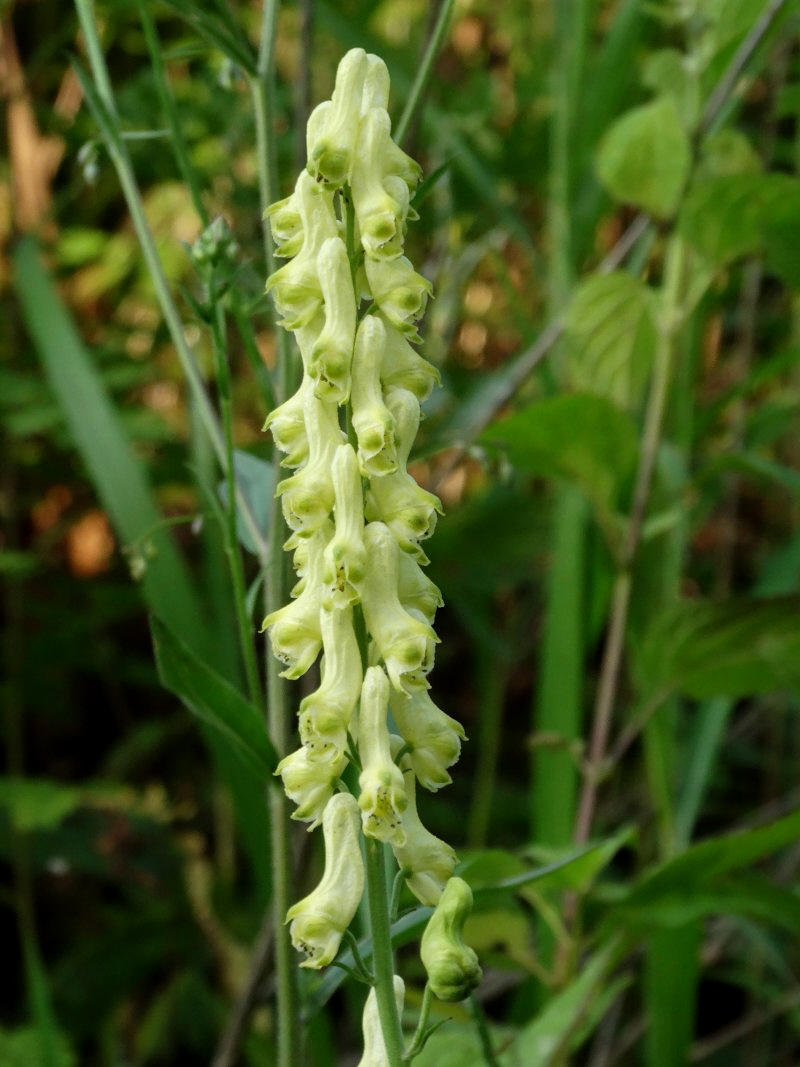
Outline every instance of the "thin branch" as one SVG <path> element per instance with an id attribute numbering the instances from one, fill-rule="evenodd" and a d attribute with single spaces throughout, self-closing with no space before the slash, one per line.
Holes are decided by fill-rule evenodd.
<path id="1" fill-rule="evenodd" d="M 418 69 L 403 111 L 396 128 L 394 138 L 398 145 L 402 145 L 421 102 L 432 72 L 433 65 L 442 45 L 448 28 L 454 0 L 442 0 L 437 18 Z"/>

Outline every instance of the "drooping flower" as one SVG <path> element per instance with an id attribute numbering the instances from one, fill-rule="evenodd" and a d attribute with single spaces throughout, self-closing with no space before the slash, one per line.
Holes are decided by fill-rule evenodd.
<path id="1" fill-rule="evenodd" d="M 390 688 L 386 675 L 382 668 L 374 666 L 368 668 L 364 676 L 359 717 L 358 748 L 362 769 L 359 779 L 360 794 L 358 800 L 362 813 L 362 829 L 367 836 L 402 847 L 406 839 L 402 823 L 402 813 L 406 806 L 404 778 L 400 769 L 392 759 L 387 717 Z"/>
<path id="2" fill-rule="evenodd" d="M 422 937 L 420 953 L 432 992 L 438 999 L 448 1002 L 461 1001 L 481 982 L 482 973 L 476 954 L 463 940 L 463 926 L 471 911 L 473 902 L 472 892 L 468 884 L 459 877 L 450 877 L 433 914 L 429 920 Z"/>
<path id="3" fill-rule="evenodd" d="M 369 992 L 364 1008 L 362 1020 L 362 1030 L 364 1045 L 364 1051 L 357 1067 L 389 1067 L 389 1059 L 387 1054 L 382 1032 L 375 989 Z M 405 988 L 403 980 L 397 975 L 393 975 L 393 981 L 394 993 L 397 1011 L 401 1016 L 403 1007 Z"/>
<path id="4" fill-rule="evenodd" d="M 400 869 L 405 873 L 407 886 L 423 905 L 435 906 L 447 881 L 451 876 L 457 860 L 455 851 L 445 842 L 438 838 L 425 828 L 420 820 L 416 805 L 415 776 L 409 765 L 404 772 L 406 798 L 407 804 L 402 816 L 403 827 L 406 835 L 405 845 L 392 847 Z"/>
<path id="5" fill-rule="evenodd" d="M 366 573 L 360 589 L 362 605 L 367 626 L 380 653 L 393 686 L 406 691 L 428 687 L 426 676 L 433 664 L 434 645 L 439 640 L 428 623 L 415 617 L 403 608 L 398 597 L 399 550 L 393 534 L 385 524 L 371 521 L 366 527 L 364 536 L 367 553 Z"/>
<path id="6" fill-rule="evenodd" d="M 358 587 L 364 577 L 366 566 L 366 551 L 364 543 L 364 520 L 361 478 L 355 453 L 349 444 L 342 444 L 337 449 L 332 460 L 331 475 L 334 492 L 334 511 L 335 533 L 325 549 L 325 566 L 323 578 L 334 603 L 350 604 L 359 600 Z"/>
<path id="7" fill-rule="evenodd" d="M 325 866 L 321 881 L 309 895 L 292 906 L 287 913 L 286 921 L 291 923 L 290 936 L 295 947 L 307 955 L 301 967 L 318 969 L 329 964 L 337 954 L 343 934 L 354 917 L 363 893 L 364 871 L 358 837 L 358 805 L 350 793 L 337 793 L 328 800 L 322 818 L 325 852 Z"/>
<path id="8" fill-rule="evenodd" d="M 309 830 L 313 829 L 320 824 L 326 806 L 334 792 L 336 784 L 347 765 L 347 758 L 343 755 L 336 758 L 332 752 L 329 759 L 311 759 L 305 745 L 281 759 L 274 774 L 281 776 L 286 794 L 297 806 L 292 816 L 293 819 L 310 823 Z"/>
<path id="9" fill-rule="evenodd" d="M 352 610 L 348 605 L 339 606 L 332 604 L 322 606 L 320 613 L 320 626 L 324 655 L 321 685 L 301 702 L 299 727 L 301 738 L 311 760 L 337 760 L 346 750 L 348 725 L 361 693 L 362 683 L 362 670 L 361 657 L 353 627 Z"/>
<path id="10" fill-rule="evenodd" d="M 390 707 L 393 718 L 404 741 L 409 747 L 408 757 L 417 779 L 424 788 L 434 791 L 452 782 L 448 770 L 459 758 L 462 742 L 466 736 L 461 724 L 440 710 L 434 703 L 426 690 L 419 690 L 410 695 L 394 690 L 390 697 Z"/>

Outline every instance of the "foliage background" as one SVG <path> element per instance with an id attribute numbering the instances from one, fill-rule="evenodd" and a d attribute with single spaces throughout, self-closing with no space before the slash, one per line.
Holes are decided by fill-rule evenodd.
<path id="1" fill-rule="evenodd" d="M 800 1056 L 797 662 L 800 565 L 798 350 L 800 99 L 796 4 L 785 4 L 722 112 L 712 147 L 695 148 L 702 106 L 764 8 L 752 0 L 717 0 L 671 7 L 626 1 L 459 1 L 410 145 L 429 177 L 409 247 L 438 294 L 426 318 L 424 353 L 441 368 L 445 387 L 432 398 L 413 473 L 441 493 L 448 512 L 430 546 L 432 573 L 445 595 L 434 696 L 471 736 L 450 788 L 422 802 L 423 819 L 459 849 L 472 884 L 486 888 L 469 933 L 487 971 L 480 998 L 500 1063 L 794 1064 Z M 2 506 L 4 776 L 0 782 L 3 971 L 2 1064 L 208 1064 L 243 983 L 269 895 L 268 842 L 260 776 L 210 754 L 196 717 L 159 683 L 146 607 L 205 634 L 206 664 L 239 689 L 243 682 L 214 495 L 218 477 L 144 266 L 117 179 L 68 58 L 82 53 L 73 9 L 51 0 L 2 5 L 6 152 L 0 169 Z M 226 294 L 237 464 L 256 516 L 267 515 L 270 444 L 261 431 L 275 343 L 265 302 L 252 107 L 240 70 L 198 30 L 196 8 L 187 3 L 148 4 L 206 213 L 225 217 L 239 246 Z M 201 224 L 173 153 L 136 4 L 101 4 L 102 37 L 144 207 L 191 343 L 217 396 L 201 283 L 188 252 Z M 301 154 L 295 115 L 328 93 L 341 52 L 358 44 L 387 58 L 399 112 L 434 15 L 418 0 L 316 2 L 280 7 L 275 108 L 281 185 L 288 192 Z M 652 377 L 664 335 L 664 263 L 680 247 L 686 260 L 653 485 L 634 565 L 623 671 L 613 704 L 610 755 L 588 836 L 602 844 L 559 876 L 516 892 L 496 884 L 573 851 L 577 796 L 609 625 Z M 356 1062 L 361 995 L 344 985 L 309 1024 L 309 1063 Z M 461 1008 L 416 1063 L 489 1063 Z M 240 1062 L 271 1063 L 271 987 L 266 968 Z M 639 208 L 657 216 L 619 273 L 602 283 L 596 270 Z M 529 374 L 517 362 L 565 307 L 568 333 Z M 169 633 L 162 638 L 160 670 L 187 697 L 183 655 Z M 297 884 L 313 884 L 319 844 L 296 832 Z M 245 40 L 257 33 L 257 5 L 231 5 Z M 662 110 L 627 133 L 619 117 L 654 100 Z M 207 689 L 193 703 L 239 708 L 229 692 Z M 420 970 L 412 952 L 400 957 L 418 999 Z M 41 269 L 26 233 L 42 243 L 47 275 Z"/>

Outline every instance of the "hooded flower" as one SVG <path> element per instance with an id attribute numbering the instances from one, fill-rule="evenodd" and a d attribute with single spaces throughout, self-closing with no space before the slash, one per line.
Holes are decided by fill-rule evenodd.
<path id="1" fill-rule="evenodd" d="M 425 676 L 433 666 L 434 645 L 439 640 L 430 626 L 404 609 L 398 598 L 399 549 L 391 531 L 382 523 L 369 523 L 365 530 L 365 545 L 367 552 L 367 564 L 365 577 L 360 589 L 362 605 L 367 626 L 384 661 L 390 680 L 395 688 L 407 691 L 428 687 Z"/>
<path id="2" fill-rule="evenodd" d="M 385 340 L 382 346 L 382 357 L 380 376 L 383 388 L 387 391 L 394 388 L 406 389 L 415 395 L 421 403 L 429 396 L 435 384 L 439 384 L 441 377 L 437 369 L 414 350 L 404 334 L 389 325 L 385 331 Z"/>
<path id="3" fill-rule="evenodd" d="M 335 533 L 325 551 L 324 580 L 334 602 L 348 604 L 359 600 L 357 588 L 363 579 L 366 568 L 366 551 L 363 538 L 364 530 L 363 498 L 360 473 L 355 453 L 350 445 L 342 444 L 337 449 L 333 458 L 331 473 L 334 491 L 334 507 Z"/>
<path id="4" fill-rule="evenodd" d="M 280 465 L 291 468 L 297 468 L 308 460 L 309 448 L 304 419 L 304 392 L 312 387 L 311 379 L 305 379 L 296 393 L 269 414 L 263 426 L 264 430 L 270 429 L 277 448 L 286 454 Z"/>
<path id="5" fill-rule="evenodd" d="M 382 476 L 397 470 L 397 457 L 395 447 L 395 420 L 385 403 L 381 386 L 380 375 L 387 332 L 380 318 L 367 314 L 360 324 L 356 337 L 352 371 L 352 420 L 358 443 L 358 456 L 363 474 L 371 478 Z"/>
<path id="6" fill-rule="evenodd" d="M 435 906 L 447 881 L 451 876 L 457 860 L 455 851 L 446 843 L 428 831 L 421 823 L 416 806 L 415 775 L 408 765 L 408 756 L 403 758 L 405 787 L 407 804 L 402 816 L 402 821 L 406 836 L 406 843 L 400 847 L 393 845 L 393 852 L 400 868 L 406 873 L 406 885 L 423 905 Z"/>
<path id="7" fill-rule="evenodd" d="M 300 966 L 319 969 L 331 963 L 338 952 L 342 936 L 352 920 L 361 900 L 364 884 L 364 871 L 358 836 L 358 805 L 350 793 L 338 793 L 331 797 L 325 808 L 322 821 L 325 851 L 325 866 L 321 881 L 311 893 L 288 909 L 286 920 L 291 923 L 290 934 L 294 946 L 308 957 Z"/>
<path id="8" fill-rule="evenodd" d="M 361 694 L 362 678 L 361 657 L 353 627 L 352 610 L 349 606 L 323 605 L 319 615 L 324 656 L 321 685 L 300 703 L 300 735 L 310 760 L 338 759 L 346 749 L 348 724 Z"/>
<path id="9" fill-rule="evenodd" d="M 313 139 L 309 138 L 308 149 L 308 172 L 320 181 L 338 187 L 348 180 L 360 126 L 359 121 L 365 81 L 369 66 L 364 49 L 351 49 L 343 58 L 338 67 L 333 94 L 329 106 L 314 124 Z"/>
<path id="10" fill-rule="evenodd" d="M 482 973 L 476 954 L 463 940 L 463 926 L 471 911 L 473 900 L 470 886 L 460 878 L 452 877 L 447 883 L 434 912 L 428 922 L 421 941 L 420 953 L 431 990 L 438 999 L 448 1002 L 463 1000 L 481 983 Z"/>
<path id="11" fill-rule="evenodd" d="M 375 989 L 369 992 L 364 1008 L 362 1022 L 362 1029 L 364 1044 L 364 1053 L 357 1067 L 389 1067 L 389 1059 L 387 1054 L 382 1032 Z M 398 1014 L 402 1015 L 405 989 L 403 979 L 394 974 L 393 981 L 395 1000 Z"/>
<path id="12" fill-rule="evenodd" d="M 275 773 L 281 777 L 286 794 L 297 806 L 292 818 L 301 821 L 310 822 L 309 831 L 320 824 L 326 806 L 333 794 L 336 785 L 347 764 L 347 758 L 342 755 L 337 758 L 331 757 L 323 760 L 310 758 L 307 747 L 302 747 L 280 760 Z"/>
<path id="13" fill-rule="evenodd" d="M 330 237 L 321 247 L 317 261 L 320 284 L 324 300 L 324 325 L 313 346 L 307 370 L 316 382 L 315 392 L 318 396 L 341 404 L 348 399 L 350 392 L 350 372 L 355 332 L 356 310 L 355 299 L 345 244 L 339 237 Z"/>
<path id="14" fill-rule="evenodd" d="M 338 227 L 333 208 L 333 194 L 317 186 L 309 175 L 301 173 L 293 195 L 301 220 L 303 239 L 297 254 L 287 263 L 272 274 L 266 282 L 266 292 L 272 292 L 283 325 L 288 329 L 296 329 L 309 323 L 322 306 L 323 295 L 319 277 L 318 256 L 326 239 L 338 236 Z"/>
<path id="15" fill-rule="evenodd" d="M 282 498 L 282 508 L 287 525 L 293 530 L 309 534 L 324 523 L 333 508 L 334 492 L 331 476 L 331 467 L 334 453 L 344 439 L 338 423 L 335 403 L 318 399 L 310 389 L 305 389 L 303 397 L 304 422 L 309 443 L 309 451 L 307 463 L 293 475 L 277 484 L 276 494 Z"/>
<path id="16" fill-rule="evenodd" d="M 436 496 L 420 487 L 406 469 L 407 459 L 417 431 L 420 415 L 419 403 L 413 394 L 404 389 L 393 389 L 386 402 L 395 420 L 398 468 L 395 472 L 371 481 L 366 503 L 366 518 L 381 520 L 392 530 L 401 548 L 411 553 L 421 562 L 428 562 L 417 542 L 430 536 L 434 531 L 438 514 L 442 513 L 441 503 Z"/>
<path id="17" fill-rule="evenodd" d="M 447 769 L 457 761 L 460 755 L 461 743 L 466 736 L 461 724 L 440 710 L 434 703 L 426 690 L 419 690 L 410 695 L 396 691 L 392 692 L 390 699 L 390 710 L 400 734 L 410 750 L 407 757 L 419 782 L 425 788 L 435 792 L 452 781 Z"/>
<path id="18" fill-rule="evenodd" d="M 408 259 L 404 256 L 394 259 L 377 259 L 367 256 L 364 265 L 368 282 L 374 301 L 389 322 L 412 339 L 418 339 L 416 323 L 424 312 L 432 287 L 428 280 L 416 272 Z"/>
<path id="19" fill-rule="evenodd" d="M 323 555 L 327 530 L 323 528 L 316 532 L 308 546 L 308 572 L 304 578 L 302 590 L 296 598 L 264 619 L 261 629 L 268 631 L 274 655 L 287 665 L 281 676 L 292 679 L 300 678 L 309 668 L 319 653 L 322 641 L 320 618 L 323 588 L 322 581 Z"/>
<path id="20" fill-rule="evenodd" d="M 359 779 L 360 793 L 358 803 L 362 813 L 363 832 L 368 836 L 400 846 L 405 843 L 405 833 L 402 827 L 401 815 L 406 806 L 405 788 L 402 772 L 392 759 L 387 721 L 387 713 L 390 687 L 385 673 L 379 666 L 368 667 L 364 677 L 359 716 L 358 747 L 362 770 Z"/>

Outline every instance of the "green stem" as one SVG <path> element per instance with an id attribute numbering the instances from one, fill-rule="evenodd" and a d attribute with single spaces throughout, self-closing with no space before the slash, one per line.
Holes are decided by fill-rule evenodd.
<path id="1" fill-rule="evenodd" d="M 212 337 L 226 454 L 225 479 L 227 494 L 225 513 L 224 548 L 230 571 L 241 653 L 250 698 L 257 707 L 261 701 L 261 688 L 251 622 L 246 605 L 246 590 L 243 566 L 237 531 L 237 515 L 235 493 L 235 472 L 230 371 L 227 362 L 224 337 L 225 319 L 223 306 L 218 302 L 215 307 L 212 325 Z"/>
<path id="2" fill-rule="evenodd" d="M 442 45 L 449 22 L 454 0 L 442 0 L 437 20 L 407 99 L 405 106 L 394 133 L 394 139 L 398 145 L 401 145 L 418 108 L 432 71 L 433 64 Z"/>
<path id="3" fill-rule="evenodd" d="M 297 1022 L 295 965 L 288 931 L 284 919 L 292 898 L 292 884 L 289 809 L 284 790 L 274 789 L 270 797 L 273 875 L 273 910 L 277 996 L 277 1067 L 292 1067 L 299 1062 L 299 1035 Z M 265 213 L 268 206 L 278 198 L 278 174 L 272 101 L 274 97 L 274 47 L 278 3 L 274 0 L 263 0 L 256 74 L 249 79 L 255 122 L 258 177 L 266 274 L 271 274 L 275 267 L 270 225 Z M 282 546 L 285 534 L 285 525 L 279 499 L 273 498 L 270 513 L 269 551 L 264 573 L 266 611 L 270 613 L 282 607 L 288 599 L 287 566 Z M 281 666 L 272 653 L 267 639 L 265 643 L 268 734 L 278 754 L 283 756 L 289 749 L 289 695 L 286 681 L 280 675 Z M 275 403 L 279 405 L 289 396 L 292 378 L 291 354 L 287 334 L 275 324 L 276 366 L 273 389 Z M 278 449 L 273 452 L 276 485 L 280 474 Z"/>
<path id="4" fill-rule="evenodd" d="M 158 35 L 147 5 L 143 0 L 139 0 L 138 7 L 155 82 L 162 109 L 170 131 L 170 141 L 180 173 L 190 193 L 195 210 L 204 228 L 209 224 L 209 215 L 202 202 L 201 189 L 197 174 L 191 163 L 186 143 L 183 137 L 173 95 L 170 90 Z"/>
<path id="5" fill-rule="evenodd" d="M 378 1011 L 389 1067 L 402 1067 L 404 1061 L 402 1031 L 394 993 L 394 964 L 390 932 L 388 893 L 382 843 L 368 836 L 365 840 L 365 850 L 368 904 L 373 951 L 372 962 Z"/>
<path id="6" fill-rule="evenodd" d="M 408 1048 L 404 1058 L 405 1062 L 411 1062 L 416 1055 L 420 1052 L 424 1044 L 425 1036 L 432 1003 L 433 994 L 429 984 L 426 983 L 423 994 L 423 999 L 420 1011 L 417 1027 Z"/>
<path id="7" fill-rule="evenodd" d="M 637 553 L 665 416 L 673 358 L 681 313 L 681 295 L 685 271 L 686 251 L 681 237 L 673 236 L 667 245 L 660 305 L 660 330 L 646 410 L 630 516 L 614 585 L 609 623 L 594 711 L 588 758 L 590 773 L 585 777 L 577 815 L 575 837 L 577 843 L 584 843 L 590 835 L 597 793 L 596 771 L 603 766 L 617 690 L 630 602 L 632 578 L 631 569 Z"/>
<path id="8" fill-rule="evenodd" d="M 491 1044 L 491 1038 L 483 1009 L 476 997 L 473 994 L 469 999 L 469 1003 L 480 1041 L 484 1062 L 489 1067 L 499 1067 L 498 1061 Z"/>

